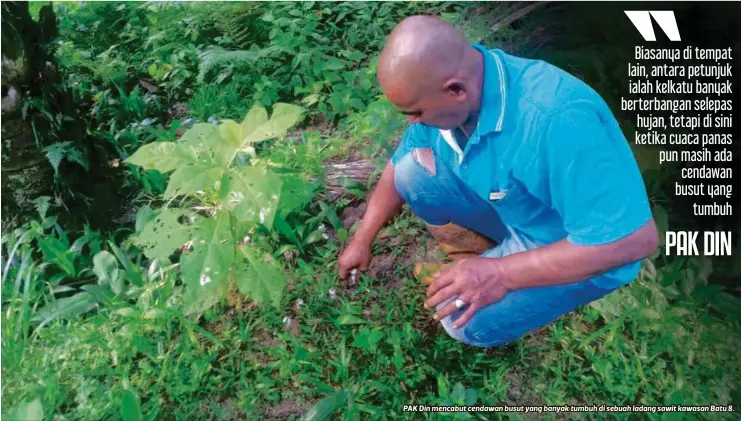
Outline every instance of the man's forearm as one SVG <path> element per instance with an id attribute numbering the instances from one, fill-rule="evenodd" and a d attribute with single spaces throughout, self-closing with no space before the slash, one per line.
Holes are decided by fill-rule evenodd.
<path id="1" fill-rule="evenodd" d="M 651 220 L 635 233 L 613 243 L 597 246 L 579 246 L 563 240 L 547 246 L 511 255 L 498 259 L 492 259 L 492 269 L 498 273 L 506 287 L 511 290 L 533 287 L 566 284 L 584 280 L 616 267 L 645 258 L 656 250 L 658 238 L 655 223 Z"/>
<path id="2" fill-rule="evenodd" d="M 394 182 L 394 166 L 389 162 L 384 170 L 368 203 L 367 209 L 363 218 L 360 226 L 354 236 L 354 240 L 370 245 L 382 227 L 399 212 L 404 203 L 403 199 L 396 190 Z"/>

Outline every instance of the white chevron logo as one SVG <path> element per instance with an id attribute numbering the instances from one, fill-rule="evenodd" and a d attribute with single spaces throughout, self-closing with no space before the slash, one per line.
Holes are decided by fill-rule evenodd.
<path id="1" fill-rule="evenodd" d="M 678 28 L 673 11 L 624 11 L 634 25 L 646 41 L 656 41 L 656 38 L 651 20 L 651 15 L 671 41 L 681 41 Z"/>

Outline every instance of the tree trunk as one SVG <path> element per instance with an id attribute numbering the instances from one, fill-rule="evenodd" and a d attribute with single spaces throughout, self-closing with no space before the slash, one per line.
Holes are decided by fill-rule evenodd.
<path id="1" fill-rule="evenodd" d="M 53 172 L 44 155 L 36 148 L 32 129 L 29 124 L 18 116 L 9 118 L 3 112 L 2 135 L 2 164 L 0 172 L 0 182 L 2 186 L 2 227 L 3 231 L 13 228 L 22 222 L 26 217 L 35 213 L 35 209 L 32 200 L 40 196 L 52 196 Z"/>
<path id="2" fill-rule="evenodd" d="M 27 2 L 2 2 L 2 75 L 0 79 L 2 91 L 2 124 L 1 128 L 2 142 L 1 148 L 2 158 L 0 169 L 0 182 L 2 186 L 2 226 L 3 232 L 23 223 L 28 217 L 35 214 L 35 208 L 32 202 L 38 196 L 53 196 L 53 172 L 43 152 L 38 144 L 30 116 L 23 116 L 23 100 L 38 95 L 41 91 L 41 85 L 44 81 L 41 75 L 48 75 L 50 59 L 44 47 L 56 34 L 55 16 L 50 6 L 44 6 L 40 14 L 41 24 L 34 22 L 30 15 Z"/>

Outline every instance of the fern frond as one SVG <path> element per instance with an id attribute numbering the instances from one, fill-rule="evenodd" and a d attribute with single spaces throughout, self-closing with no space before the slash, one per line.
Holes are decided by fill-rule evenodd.
<path id="1" fill-rule="evenodd" d="M 264 40 L 260 40 L 254 38 L 267 33 L 263 28 L 266 24 L 260 21 L 259 17 L 265 12 L 266 7 L 260 3 L 240 3 L 236 5 L 232 2 L 229 6 L 228 13 L 224 13 L 217 16 L 214 23 L 217 29 L 232 41 L 237 48 L 246 48 L 251 45 Z"/>
<path id="2" fill-rule="evenodd" d="M 219 47 L 211 47 L 199 53 L 199 66 L 197 80 L 199 84 L 205 83 L 207 77 L 211 71 L 222 69 L 226 67 L 246 69 L 257 71 L 257 67 L 261 60 L 276 57 L 281 51 L 276 47 L 271 47 L 273 46 L 262 49 L 229 51 Z"/>

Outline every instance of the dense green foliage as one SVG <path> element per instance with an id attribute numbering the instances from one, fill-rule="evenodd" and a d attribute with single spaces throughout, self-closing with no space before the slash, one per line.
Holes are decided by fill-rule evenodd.
<path id="1" fill-rule="evenodd" d="M 498 349 L 480 351 L 450 339 L 422 308 L 424 288 L 412 279 L 408 264 L 427 251 L 427 238 L 420 220 L 406 212 L 383 230 L 373 249 L 380 267 L 350 284 L 337 281 L 336 256 L 358 223 L 346 223 L 341 211 L 364 200 L 371 183 L 346 183 L 348 194 L 334 199 L 322 182 L 328 162 L 365 157 L 382 168 L 406 122 L 381 94 L 375 79 L 375 58 L 389 30 L 403 17 L 420 12 L 438 14 L 461 25 L 470 39 L 529 55 L 541 54 L 587 79 L 609 99 L 616 89 L 605 67 L 582 50 L 544 50 L 545 32 L 535 28 L 546 13 L 494 32 L 489 28 L 515 7 L 507 4 L 341 3 L 107 3 L 31 4 L 29 18 L 35 19 L 33 44 L 22 38 L 18 22 L 26 22 L 23 7 L 3 9 L 3 49 L 41 58 L 47 73 L 8 81 L 22 92 L 22 106 L 7 116 L 28 127 L 25 148 L 53 181 L 48 190 L 24 199 L 2 227 L 2 419 L 108 420 L 201 419 L 364 419 L 437 418 L 441 414 L 401 412 L 404 404 L 558 405 L 567 404 L 741 404 L 739 299 L 711 278 L 720 271 L 707 259 L 668 258 L 659 253 L 645 261 L 639 278 L 627 287 L 558 320 L 543 331 Z M 651 198 L 663 198 L 665 174 L 644 168 Z M 654 200 L 654 214 L 662 232 L 679 219 Z M 446 414 L 459 419 L 528 419 L 522 414 L 473 414 Z M 680 414 L 618 414 L 619 419 L 694 419 Z M 22 160 L 14 142 L 2 158 Z M 595 419 L 613 419 L 617 414 L 593 414 Z M 733 419 L 734 414 L 719 414 L 711 419 Z M 722 268 L 731 275 L 740 268 Z M 537 419 L 557 419 L 550 413 Z"/>

